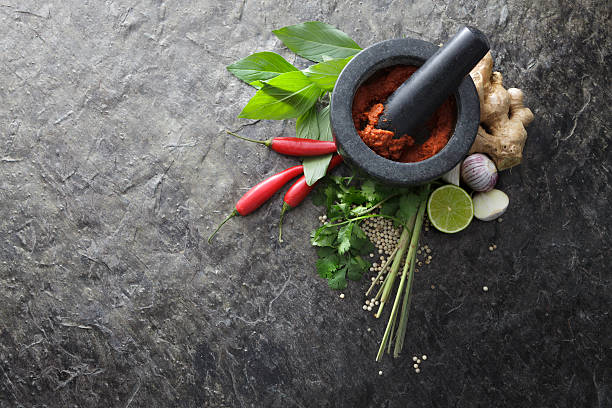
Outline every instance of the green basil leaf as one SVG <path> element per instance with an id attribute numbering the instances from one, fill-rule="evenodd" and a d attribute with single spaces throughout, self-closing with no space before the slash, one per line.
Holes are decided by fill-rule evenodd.
<path id="1" fill-rule="evenodd" d="M 251 55 L 228 66 L 227 69 L 237 77 L 247 83 L 255 86 L 261 88 L 263 84 L 257 81 L 264 81 L 275 77 L 283 73 L 299 70 L 281 56 L 272 52 L 259 52 Z"/>
<path id="2" fill-rule="evenodd" d="M 343 58 L 357 54 L 361 49 L 349 36 L 331 25 L 316 21 L 314 22 L 307 22 L 282 28 L 273 32 L 286 46 L 297 54 L 307 59 L 318 62 L 324 62 L 323 56 L 334 58 Z"/>
<path id="3" fill-rule="evenodd" d="M 308 185 L 311 186 L 317 182 L 320 179 L 325 176 L 326 172 L 332 156 L 332 154 L 326 154 L 328 155 L 305 157 L 303 161 L 304 174 Z"/>
<path id="4" fill-rule="evenodd" d="M 350 57 L 339 59 L 334 59 L 313 65 L 307 68 L 304 72 L 319 88 L 330 91 L 333 90 L 337 79 L 340 73 L 353 56 L 348 56 Z"/>
<path id="5" fill-rule="evenodd" d="M 250 83 L 248 84 L 250 85 L 257 89 L 261 89 L 265 84 L 264 82 L 258 80 Z"/>
<path id="6" fill-rule="evenodd" d="M 319 140 L 328 141 L 333 141 L 333 137 L 331 129 L 330 116 L 330 107 L 329 105 L 319 110 L 317 117 L 319 129 Z"/>
<path id="7" fill-rule="evenodd" d="M 304 173 L 307 183 L 310 187 L 320 179 L 325 176 L 332 154 L 326 154 L 328 155 L 308 157 L 303 159 Z M 327 106 L 318 112 L 317 118 L 319 130 L 319 140 L 332 141 L 333 137 L 331 132 L 331 128 L 329 114 L 329 106 Z"/>
<path id="8" fill-rule="evenodd" d="M 318 140 L 319 138 L 319 129 L 317 113 L 317 108 L 315 104 L 310 109 L 303 114 L 297 118 L 296 125 L 296 136 L 302 138 L 306 138 Z"/>
<path id="9" fill-rule="evenodd" d="M 251 98 L 238 117 L 250 119 L 274 119 L 278 120 L 298 117 L 304 113 L 314 105 L 320 94 L 320 89 L 312 82 L 300 71 L 294 71 L 281 74 L 267 81 L 262 88 Z"/>

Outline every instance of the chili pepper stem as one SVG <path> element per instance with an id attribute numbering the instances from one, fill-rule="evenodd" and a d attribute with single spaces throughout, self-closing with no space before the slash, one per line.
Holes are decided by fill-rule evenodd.
<path id="1" fill-rule="evenodd" d="M 281 244 L 283 242 L 282 237 L 282 225 L 284 216 L 286 212 L 292 208 L 291 206 L 286 203 L 283 203 L 283 205 L 280 216 L 279 223 L 279 235 L 278 239 Z"/>
<path id="2" fill-rule="evenodd" d="M 235 216 L 239 215 L 238 211 L 235 208 L 219 225 L 209 237 L 208 239 L 208 243 L 210 244 L 212 239 L 215 235 L 225 223 Z"/>
<path id="3" fill-rule="evenodd" d="M 269 148 L 272 142 L 271 140 L 264 140 L 266 141 L 252 139 L 241 136 L 233 132 L 226 130 L 226 133 L 233 136 L 243 140 L 255 143 L 263 144 Z"/>

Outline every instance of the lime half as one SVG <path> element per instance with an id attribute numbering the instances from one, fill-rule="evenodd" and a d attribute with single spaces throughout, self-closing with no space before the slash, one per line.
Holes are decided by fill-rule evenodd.
<path id="1" fill-rule="evenodd" d="M 473 217 L 473 205 L 472 200 L 465 190 L 457 186 L 448 184 L 438 188 L 430 195 L 427 207 L 428 214 L 430 221 L 436 229 L 446 233 L 456 233 L 466 228 L 470 223 Z"/>

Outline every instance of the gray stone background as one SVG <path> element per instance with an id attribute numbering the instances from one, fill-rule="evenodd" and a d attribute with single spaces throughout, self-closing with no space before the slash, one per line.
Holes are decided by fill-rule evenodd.
<path id="1" fill-rule="evenodd" d="M 610 114 L 611 2 L 592 0 L 367 1 L 172 1 L 152 0 L 62 1 L 0 0 L 0 407 L 611 407 L 610 310 L 611 175 Z M 307 241 L 321 211 L 308 202 L 288 215 L 285 245 L 276 243 L 279 197 L 248 218 L 232 219 L 209 246 L 206 237 L 249 186 L 297 161 L 224 135 L 225 128 L 258 138 L 294 134 L 293 122 L 239 120 L 235 117 L 255 91 L 226 72 L 225 66 L 256 51 L 273 50 L 304 67 L 270 32 L 275 28 L 310 20 L 323 20 L 345 31 L 363 47 L 385 39 L 408 36 L 441 43 L 465 23 L 477 26 L 489 34 L 497 69 L 504 73 L 506 86 L 521 87 L 536 118 L 529 131 L 524 163 L 501 176 L 500 186 L 512 201 L 503 223 L 473 223 L 466 231 L 449 237 L 431 230 L 422 240 L 433 248 L 434 262 L 417 276 L 404 357 L 378 364 L 373 361 L 385 325 L 361 310 L 365 282 L 351 284 L 343 301 L 314 272 L 315 253 Z M 411 355 L 428 354 L 420 374 L 413 373 Z"/>

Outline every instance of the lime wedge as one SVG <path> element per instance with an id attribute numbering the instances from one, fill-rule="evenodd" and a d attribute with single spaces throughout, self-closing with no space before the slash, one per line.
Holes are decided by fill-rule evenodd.
<path id="1" fill-rule="evenodd" d="M 438 188 L 430 195 L 427 207 L 428 214 L 430 221 L 436 229 L 446 233 L 456 233 L 466 228 L 470 223 L 473 217 L 473 205 L 472 200 L 465 190 L 455 185 L 445 185 Z"/>

